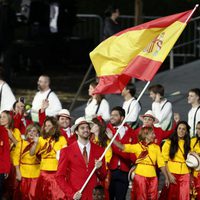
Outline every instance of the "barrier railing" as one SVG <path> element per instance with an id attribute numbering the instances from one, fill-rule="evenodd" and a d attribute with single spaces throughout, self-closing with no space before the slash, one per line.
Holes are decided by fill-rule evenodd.
<path id="1" fill-rule="evenodd" d="M 174 69 L 174 59 L 175 57 L 179 57 L 183 58 L 183 63 L 185 63 L 186 58 L 190 57 L 191 58 L 200 58 L 200 17 L 196 17 L 196 18 L 191 19 L 186 28 L 176 43 L 176 44 L 169 54 L 169 58 L 170 68 L 171 70 Z M 94 42 L 94 45 L 98 45 L 101 42 L 103 33 L 103 21 L 102 17 L 98 15 L 84 14 L 78 14 L 77 16 L 79 20 L 79 22 L 76 26 L 74 30 L 74 36 L 81 37 L 92 38 Z M 124 29 L 134 26 L 134 16 L 125 15 L 121 15 L 119 18 L 122 30 L 123 29 Z M 70 110 L 72 110 L 75 104 L 77 98 L 81 91 L 83 86 L 86 82 L 92 67 L 92 65 L 91 64 L 85 76 L 78 91 L 77 92 L 76 96 L 70 107 Z M 157 18 L 159 17 L 149 16 L 144 16 L 143 19 L 143 23 Z"/>

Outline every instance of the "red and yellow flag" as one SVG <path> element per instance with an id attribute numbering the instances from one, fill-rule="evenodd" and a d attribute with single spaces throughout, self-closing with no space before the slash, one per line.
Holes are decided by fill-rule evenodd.
<path id="1" fill-rule="evenodd" d="M 104 94 L 111 93 L 120 93 L 132 77 L 145 81 L 149 81 L 153 78 L 160 66 L 163 62 L 182 32 L 186 26 L 187 22 L 192 15 L 193 9 L 185 12 L 164 17 L 124 30 L 112 36 L 105 40 L 101 43 L 90 53 L 90 57 L 93 64 L 96 72 L 99 79 L 99 83 L 96 88 L 95 93 L 100 93 Z"/>

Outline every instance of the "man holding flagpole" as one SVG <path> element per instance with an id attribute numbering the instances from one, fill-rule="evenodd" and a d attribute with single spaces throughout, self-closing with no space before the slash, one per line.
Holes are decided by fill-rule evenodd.
<path id="1" fill-rule="evenodd" d="M 81 117 L 76 120 L 74 125 L 72 127 L 72 131 L 76 133 L 79 139 L 69 146 L 65 148 L 61 151 L 61 155 L 59 161 L 58 168 L 56 176 L 56 180 L 60 187 L 69 199 L 77 200 L 81 199 L 82 200 L 92 200 L 92 193 L 93 189 L 97 184 L 97 178 L 102 181 L 106 176 L 106 170 L 105 159 L 98 161 L 103 152 L 103 149 L 97 145 L 93 143 L 91 143 L 89 139 L 91 134 L 90 129 L 92 123 L 88 121 L 83 117 Z M 98 170 L 94 173 L 89 182 L 83 192 L 80 191 L 81 187 L 84 183 L 94 167 Z"/>
<path id="2" fill-rule="evenodd" d="M 194 9 L 169 16 L 160 18 L 120 32 L 108 38 L 101 43 L 90 53 L 90 57 L 94 66 L 96 72 L 99 79 L 99 84 L 95 89 L 95 93 L 103 94 L 116 93 L 121 93 L 125 86 L 133 76 L 134 77 L 147 82 L 144 88 L 140 94 L 136 102 L 138 102 L 142 96 L 161 65 L 186 26 L 195 11 L 199 5 L 197 4 Z M 104 159 L 105 154 L 110 147 L 129 116 L 127 115 L 119 127 L 114 136 L 99 159 L 100 160 Z M 86 187 L 97 168 L 95 166 L 80 190 L 82 192 Z"/>

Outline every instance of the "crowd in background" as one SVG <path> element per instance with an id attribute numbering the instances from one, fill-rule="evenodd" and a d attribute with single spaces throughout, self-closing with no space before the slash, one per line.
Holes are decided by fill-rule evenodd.
<path id="1" fill-rule="evenodd" d="M 164 88 L 161 84 L 153 85 L 148 88 L 149 95 L 152 100 L 152 107 L 142 114 L 142 106 L 135 96 L 137 88 L 130 82 L 121 93 L 124 99 L 124 103 L 111 109 L 109 104 L 104 95 L 94 93 L 97 82 L 90 83 L 88 93 L 90 97 L 85 108 L 85 115 L 78 118 L 74 123 L 68 109 L 64 108 L 56 94 L 50 87 L 50 77 L 46 75 L 41 75 L 38 80 L 38 91 L 33 98 L 32 105 L 26 105 L 23 97 L 16 100 L 9 85 L 4 81 L 0 74 L 0 195 L 0 199 L 11 200 L 62 200 L 67 199 L 98 200 L 122 200 L 126 199 L 127 191 L 131 186 L 131 199 L 138 200 L 175 199 L 179 200 L 200 199 L 200 98 L 200 88 L 194 88 L 188 91 L 188 103 L 192 106 L 188 113 L 188 121 L 182 121 L 179 113 L 173 113 L 173 104 L 165 96 Z M 106 12 L 106 16 L 104 32 L 104 39 L 119 31 L 118 19 L 120 9 L 111 7 Z M 53 21 L 59 7 L 58 3 L 53 1 L 50 5 L 53 15 L 51 23 L 51 32 L 56 33 L 58 28 Z M 158 189 L 161 176 L 165 180 L 162 188 Z M 95 171 L 85 186 L 85 182 L 95 167 Z M 109 143 L 117 133 L 112 145 Z M 106 148 L 105 156 L 99 160 Z"/>
<path id="2" fill-rule="evenodd" d="M 122 200 L 126 198 L 128 188 L 131 187 L 131 199 L 188 199 L 193 198 L 200 199 L 200 159 L 198 155 L 200 151 L 200 89 L 195 88 L 188 91 L 188 102 L 191 106 L 188 115 L 188 122 L 181 120 L 181 116 L 177 113 L 173 113 L 173 104 L 165 98 L 163 85 L 151 85 L 148 89 L 149 95 L 152 100 L 152 108 L 141 115 L 142 104 L 136 98 L 136 87 L 130 82 L 121 93 L 124 99 L 124 103 L 111 109 L 109 104 L 104 95 L 94 93 L 97 82 L 90 83 L 88 93 L 90 97 L 85 108 L 85 116 L 81 116 L 73 122 L 72 117 L 67 109 L 63 109 L 60 101 L 56 94 L 50 87 L 50 77 L 46 75 L 41 75 L 38 80 L 38 91 L 33 98 L 32 105 L 26 105 L 22 97 L 16 100 L 9 85 L 1 79 L 0 84 L 1 111 L 0 120 L 0 194 L 2 199 L 39 199 L 43 200 L 72 199 L 112 199 Z M 117 136 L 101 160 L 99 159 L 117 131 Z M 94 167 L 96 170 L 83 190 L 81 189 Z M 164 182 L 161 189 L 158 189 L 160 177 L 164 177 Z"/>

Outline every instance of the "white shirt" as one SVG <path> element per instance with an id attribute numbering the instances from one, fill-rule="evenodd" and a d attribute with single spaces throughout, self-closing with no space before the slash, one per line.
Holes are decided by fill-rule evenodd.
<path id="1" fill-rule="evenodd" d="M 71 138 L 71 128 L 69 127 L 64 129 L 63 127 L 63 129 L 67 135 L 69 139 L 70 136 Z"/>
<path id="2" fill-rule="evenodd" d="M 89 162 L 90 151 L 91 147 L 91 143 L 89 142 L 85 145 L 83 145 L 83 144 L 78 141 L 80 140 L 77 140 L 78 145 L 81 152 L 83 155 L 83 148 L 86 147 L 86 148 L 88 159 Z"/>
<path id="3" fill-rule="evenodd" d="M 123 138 L 125 134 L 128 129 L 126 126 L 122 126 L 119 131 L 118 135 L 119 135 L 120 140 Z M 118 160 L 118 166 L 120 166 L 121 162 L 120 164 L 120 160 Z M 119 128 L 117 127 L 116 127 L 114 128 Z"/>
<path id="4" fill-rule="evenodd" d="M 122 126 L 119 131 L 119 133 L 120 141 L 124 136 L 125 134 L 128 129 L 126 126 Z M 116 128 L 118 128 L 117 126 Z"/>
<path id="5" fill-rule="evenodd" d="M 42 91 L 37 92 L 33 100 L 32 105 L 31 113 L 32 119 L 34 122 L 38 122 L 38 112 L 40 108 L 41 110 L 42 101 L 46 99 L 48 94 L 50 91 L 50 89 L 44 92 L 40 92 Z M 45 112 L 47 116 L 56 116 L 58 113 L 62 108 L 61 103 L 57 96 L 54 92 L 51 92 L 48 98 L 49 104 L 49 105 Z"/>
<path id="6" fill-rule="evenodd" d="M 109 105 L 106 99 L 102 99 L 101 103 L 100 104 L 99 109 L 98 109 L 97 101 L 96 99 L 92 99 L 92 101 L 88 103 L 85 109 L 85 117 L 86 119 L 90 119 L 90 120 L 95 117 L 101 115 L 102 117 L 105 121 L 109 121 L 110 117 L 110 110 Z M 97 108 L 98 110 L 98 111 L 96 114 Z"/>
<path id="7" fill-rule="evenodd" d="M 160 127 L 164 130 L 166 130 L 168 127 L 170 128 L 169 126 L 171 122 L 172 120 L 173 113 L 172 110 L 172 106 L 171 102 L 167 102 L 167 99 L 162 100 L 164 101 L 158 102 L 153 102 L 152 105 L 152 111 L 157 119 L 159 120 L 159 123 L 153 125 L 157 126 L 155 127 Z"/>
<path id="8" fill-rule="evenodd" d="M 9 110 L 10 111 L 12 109 L 13 105 L 14 104 L 16 100 L 14 95 L 11 89 L 7 83 L 3 82 L 0 85 L 0 91 L 2 91 L 1 96 L 0 109 L 0 113 L 5 110 Z"/>
<path id="9" fill-rule="evenodd" d="M 198 107 L 198 106 L 194 108 L 192 107 L 188 113 L 188 123 L 190 127 L 190 135 L 191 137 L 195 136 L 195 132 L 197 131 L 195 131 L 197 123 L 200 121 L 200 107 L 198 110 L 196 114 L 195 127 L 194 124 L 194 119 L 195 113 Z"/>
<path id="10" fill-rule="evenodd" d="M 127 122 L 133 122 L 137 121 L 137 120 L 139 116 L 140 110 L 141 112 L 141 107 L 139 103 L 137 102 L 135 105 L 136 99 L 134 97 L 128 100 L 129 101 L 124 101 L 123 106 L 124 111 L 125 109 L 125 114 L 128 115 L 129 113 L 129 116 L 126 121 Z"/>

